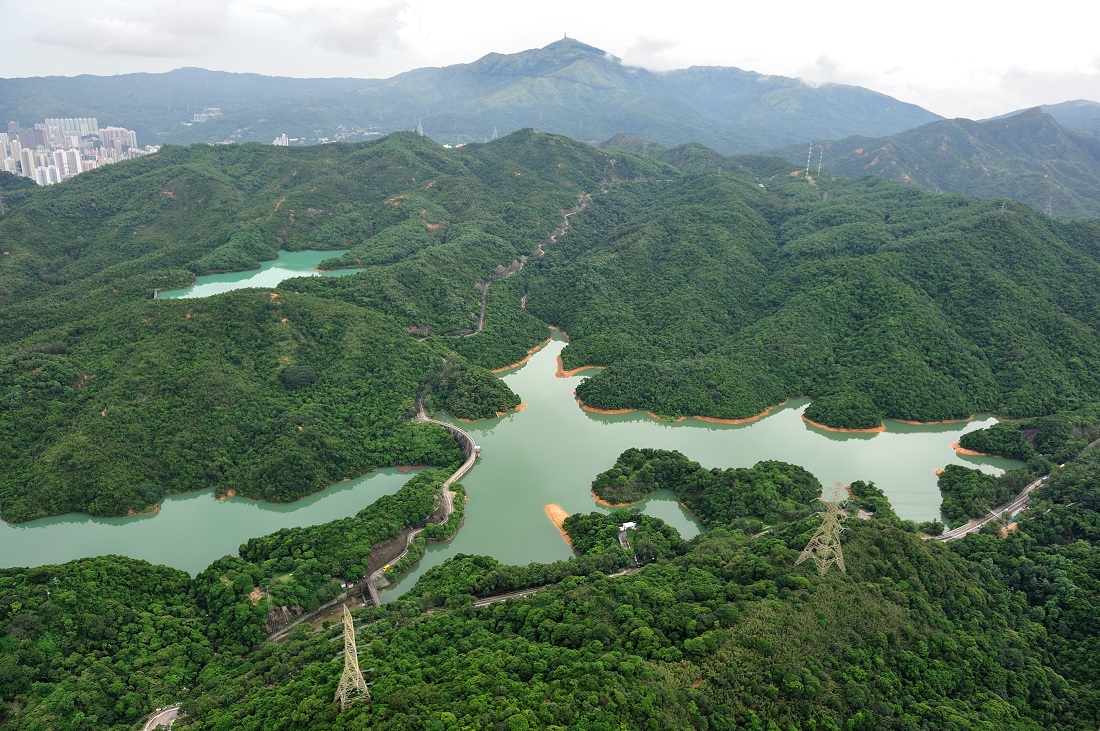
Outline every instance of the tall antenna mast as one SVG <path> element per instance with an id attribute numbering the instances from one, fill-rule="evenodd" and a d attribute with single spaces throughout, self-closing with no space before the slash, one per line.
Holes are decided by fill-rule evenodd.
<path id="1" fill-rule="evenodd" d="M 819 149 L 819 160 L 817 168 L 818 175 L 820 175 L 822 167 L 823 159 L 824 146 L 820 144 Z"/>
<path id="2" fill-rule="evenodd" d="M 806 168 L 805 172 L 807 176 L 809 175 L 811 162 L 812 158 L 813 142 L 812 140 L 809 144 L 808 154 L 807 159 Z"/>
<path id="3" fill-rule="evenodd" d="M 1048 195 L 1048 196 L 1044 210 L 1044 214 L 1049 217 L 1053 217 L 1053 194 Z M 0 215 L 4 214 L 3 213 L 2 201 L 0 201 Z"/>
<path id="4" fill-rule="evenodd" d="M 343 606 L 344 649 L 345 663 L 343 673 L 333 701 L 339 701 L 341 709 L 347 708 L 351 703 L 361 700 L 370 700 L 370 693 L 359 667 L 355 636 L 354 623 L 346 605 Z"/>

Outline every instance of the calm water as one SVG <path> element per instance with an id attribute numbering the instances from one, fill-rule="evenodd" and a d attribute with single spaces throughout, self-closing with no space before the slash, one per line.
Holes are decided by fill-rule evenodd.
<path id="1" fill-rule="evenodd" d="M 0 566 L 33 566 L 62 563 L 81 557 L 108 554 L 122 554 L 182 569 L 194 575 L 222 556 L 235 553 L 247 539 L 274 532 L 284 527 L 314 525 L 353 515 L 382 496 L 396 492 L 411 476 L 390 467 L 335 486 L 291 504 L 273 504 L 237 497 L 220 501 L 213 497 L 213 489 L 165 498 L 158 513 L 125 518 L 93 518 L 83 514 L 67 514 L 16 525 L 0 522 Z"/>
<path id="2" fill-rule="evenodd" d="M 524 366 L 501 376 L 528 406 L 503 418 L 462 425 L 483 449 L 479 463 L 463 480 L 469 495 L 464 526 L 452 543 L 431 545 L 421 563 L 381 596 L 390 600 L 409 588 L 423 572 L 457 553 L 490 555 L 505 563 L 519 564 L 568 558 L 570 551 L 543 511 L 547 502 L 561 505 L 568 513 L 602 510 L 591 498 L 590 485 L 596 474 L 611 467 L 619 453 L 632 446 L 676 449 L 707 467 L 747 467 L 769 458 L 800 464 L 815 474 L 827 489 L 858 479 L 874 481 L 886 493 L 900 517 L 920 521 L 939 517 L 940 498 L 934 470 L 952 462 L 996 473 L 1019 463 L 1001 459 L 959 457 L 950 446 L 961 434 L 992 423 L 990 416 L 963 424 L 917 426 L 887 421 L 887 431 L 876 434 L 841 434 L 812 427 L 800 418 L 808 401 L 793 402 L 758 421 L 739 425 L 717 425 L 693 419 L 664 424 L 637 412 L 623 415 L 599 415 L 583 411 L 573 398 L 574 387 L 585 377 L 583 373 L 568 379 L 555 379 L 556 358 L 566 343 L 558 335 Z M 700 528 L 666 490 L 648 499 L 644 510 L 675 525 L 685 538 L 695 535 Z"/>
<path id="3" fill-rule="evenodd" d="M 949 447 L 962 434 L 990 423 L 988 416 L 966 424 L 915 426 L 888 421 L 886 432 L 877 434 L 838 434 L 811 427 L 799 418 L 807 402 L 793 402 L 758 421 L 741 425 L 718 425 L 690 419 L 676 424 L 658 422 L 641 414 L 597 415 L 581 410 L 572 395 L 583 376 L 555 379 L 556 357 L 566 343 L 557 336 L 525 365 L 501 376 L 528 406 L 523 410 L 500 418 L 463 425 L 482 447 L 482 457 L 463 481 L 469 495 L 464 526 L 452 542 L 431 545 L 423 561 L 382 596 L 391 600 L 412 586 L 421 573 L 456 553 L 485 554 L 511 564 L 563 559 L 572 555 L 560 534 L 545 515 L 545 505 L 555 502 L 570 513 L 603 510 L 591 498 L 590 485 L 596 474 L 611 467 L 619 453 L 631 446 L 677 449 L 707 467 L 750 466 L 763 459 L 780 459 L 805 466 L 828 488 L 838 481 L 873 480 L 886 492 L 900 517 L 921 520 L 938 517 L 940 501 L 934 469 L 953 462 L 995 473 L 1016 463 L 1006 460 L 960 457 Z M 409 477 L 392 469 L 347 482 L 290 505 L 272 505 L 236 498 L 219 503 L 208 491 L 166 499 L 157 515 L 103 520 L 68 514 L 16 526 L 0 523 L 0 565 L 21 566 L 63 562 L 83 556 L 118 553 L 197 572 L 220 556 L 234 552 L 244 540 L 293 525 L 311 525 L 353 514 L 379 497 L 394 492 Z M 666 490 L 647 499 L 644 510 L 673 524 L 685 538 L 695 535 L 700 527 Z"/>
<path id="4" fill-rule="evenodd" d="M 159 292 L 159 298 L 196 298 L 205 297 L 237 289 L 253 287 L 269 288 L 274 287 L 286 279 L 303 276 L 346 276 L 363 270 L 360 269 L 344 269 L 325 272 L 316 271 L 321 261 L 343 255 L 348 250 L 320 251 L 307 250 L 299 252 L 280 251 L 278 259 L 272 261 L 262 262 L 260 269 L 251 271 L 201 276 L 197 277 L 195 285 L 186 289 Z"/>

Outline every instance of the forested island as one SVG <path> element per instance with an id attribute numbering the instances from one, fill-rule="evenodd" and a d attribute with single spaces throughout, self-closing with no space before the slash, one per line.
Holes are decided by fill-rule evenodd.
<path id="1" fill-rule="evenodd" d="M 796 174 L 783 162 L 759 157 L 725 158 L 689 145 L 645 158 L 527 130 L 453 151 L 406 132 L 369 143 L 292 149 L 257 146 L 166 148 L 154 156 L 90 173 L 48 190 L 5 185 L 0 242 L 0 518 L 15 522 L 77 510 L 103 516 L 151 509 L 165 494 L 203 488 L 285 502 L 384 465 L 429 465 L 397 492 L 338 522 L 254 538 L 196 576 L 114 555 L 0 574 L 0 724 L 12 728 L 131 729 L 152 708 L 181 703 L 180 728 L 976 728 L 1094 729 L 1100 720 L 1100 619 L 1091 597 L 1100 594 L 1100 453 L 1084 448 L 1100 434 L 1098 223 L 1048 219 L 1020 205 L 927 194 L 878 179 L 851 181 Z M 1026 471 L 993 480 L 952 469 L 940 476 L 950 521 L 991 507 L 1019 481 L 1051 473 L 1018 523 L 948 544 L 923 539 L 920 526 L 899 519 L 875 485 L 852 484 L 852 504 L 872 516 L 843 525 L 847 574 L 794 563 L 818 525 L 819 480 L 797 465 L 765 461 L 749 469 L 707 470 L 678 454 L 637 446 L 594 477 L 593 492 L 613 503 L 633 501 L 659 487 L 674 490 L 708 529 L 690 542 L 656 519 L 639 517 L 630 551 L 610 539 L 631 511 L 566 519 L 577 559 L 516 568 L 465 555 L 434 569 L 397 602 L 359 612 L 361 666 L 372 669 L 371 702 L 341 710 L 331 702 L 340 671 L 339 635 L 303 624 L 280 644 L 264 642 L 272 612 L 308 612 L 369 572 L 373 547 L 434 523 L 440 485 L 462 456 L 443 428 L 412 421 L 418 402 L 468 419 L 513 409 L 520 400 L 489 370 L 518 362 L 545 337 L 547 323 L 569 332 L 563 367 L 604 366 L 576 388 L 587 406 L 734 420 L 754 416 L 792 397 L 812 397 L 812 420 L 836 428 L 868 428 L 890 418 L 924 422 L 959 419 L 984 411 L 1022 419 L 966 436 L 962 447 L 1026 461 Z M 152 290 L 186 286 L 201 272 L 252 267 L 283 249 L 351 249 L 322 266 L 365 268 L 353 277 L 291 279 L 271 291 L 245 290 L 201 300 L 154 300 Z M 516 588 L 541 588 L 531 597 L 475 607 L 473 601 Z"/>

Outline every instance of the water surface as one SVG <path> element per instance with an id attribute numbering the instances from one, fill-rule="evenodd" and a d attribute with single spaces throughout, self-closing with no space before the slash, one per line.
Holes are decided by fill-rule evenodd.
<path id="1" fill-rule="evenodd" d="M 199 276 L 192 287 L 178 290 L 162 291 L 158 293 L 158 298 L 199 298 L 243 288 L 255 287 L 272 288 L 288 278 L 304 276 L 345 276 L 362 271 L 362 269 L 344 269 L 321 272 L 316 269 L 320 263 L 327 259 L 341 256 L 349 250 L 323 251 L 306 250 L 298 252 L 280 251 L 277 259 L 261 263 L 261 267 L 256 270 Z"/>
<path id="2" fill-rule="evenodd" d="M 566 344 L 558 334 L 523 366 L 501 375 L 526 404 L 524 410 L 499 418 L 462 425 L 482 448 L 481 460 L 463 480 L 469 496 L 464 527 L 451 543 L 430 545 L 423 561 L 382 597 L 394 599 L 429 568 L 458 553 L 490 555 L 507 564 L 564 559 L 572 554 L 543 511 L 546 503 L 556 503 L 570 513 L 605 510 L 592 499 L 590 485 L 596 474 L 610 468 L 619 454 L 630 446 L 675 449 L 707 467 L 749 467 L 761 460 L 776 459 L 800 465 L 814 473 L 827 489 L 859 479 L 873 481 L 885 492 L 900 517 L 921 521 L 940 517 L 941 499 L 934 470 L 952 462 L 996 474 L 1019 463 L 1007 459 L 959 457 L 950 446 L 964 433 L 990 425 L 992 417 L 985 416 L 966 423 L 918 425 L 887 421 L 885 433 L 837 433 L 812 426 L 800 418 L 809 401 L 793 401 L 754 422 L 736 425 L 715 424 L 694 419 L 673 423 L 657 421 L 640 412 L 604 416 L 583 411 L 572 394 L 584 373 L 565 379 L 555 378 L 556 358 Z M 700 527 L 667 490 L 644 502 L 645 512 L 665 519 L 690 539 Z"/>

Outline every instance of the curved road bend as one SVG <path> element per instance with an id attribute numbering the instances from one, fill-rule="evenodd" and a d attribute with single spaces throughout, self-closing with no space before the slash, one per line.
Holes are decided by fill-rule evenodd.
<path id="1" fill-rule="evenodd" d="M 426 413 L 422 404 L 418 398 L 417 405 L 417 413 L 413 420 L 418 423 L 429 422 L 440 425 L 452 433 L 460 443 L 466 458 L 462 465 L 442 484 L 440 492 L 445 514 L 443 519 L 444 523 L 454 511 L 454 494 L 450 488 L 452 484 L 462 477 L 473 467 L 481 451 L 470 434 L 455 425 L 429 418 Z M 345 592 L 344 595 L 316 610 L 302 616 L 268 636 L 267 641 L 275 641 L 288 634 L 297 625 L 308 622 L 321 613 L 331 611 L 333 607 L 346 602 L 350 597 L 351 592 Z M 390 561 L 390 564 L 396 563 L 408 554 L 409 547 L 415 539 L 425 528 L 420 528 L 410 532 L 407 538 L 405 549 L 402 553 Z M 384 572 L 384 568 L 371 573 L 367 584 L 373 589 L 376 582 Z M 372 590 L 372 598 L 377 591 Z"/>
<path id="2" fill-rule="evenodd" d="M 178 714 L 179 706 L 170 706 L 159 710 L 142 728 L 142 731 L 152 731 L 157 728 L 171 728 Z"/>
<path id="3" fill-rule="evenodd" d="M 473 466 L 480 453 L 480 449 L 470 434 L 455 425 L 429 418 L 424 409 L 422 402 L 418 398 L 417 405 L 417 413 L 413 420 L 418 423 L 428 422 L 442 426 L 452 433 L 462 446 L 466 458 L 462 465 L 442 484 L 440 493 L 444 509 L 443 523 L 449 519 L 454 510 L 454 494 L 451 489 L 451 485 L 467 473 Z M 389 563 L 394 563 L 405 557 L 413 541 L 425 528 L 421 528 L 411 531 L 408 536 L 405 550 Z M 372 584 L 385 572 L 385 566 L 372 574 L 369 579 Z"/>
<path id="4" fill-rule="evenodd" d="M 980 518 L 971 520 L 963 525 L 937 536 L 932 537 L 936 540 L 945 541 L 955 540 L 977 531 L 990 522 L 999 520 L 1006 515 L 1014 515 L 1027 507 L 1030 497 L 1030 493 L 1045 481 L 1045 477 L 1041 477 L 1030 483 L 1010 502 L 992 509 L 989 514 Z"/>
<path id="5" fill-rule="evenodd" d="M 1004 505 L 995 508 L 987 515 L 979 519 L 973 519 L 965 524 L 934 538 L 943 541 L 955 540 L 976 531 L 989 522 L 1000 519 L 1006 515 L 1013 515 L 1020 512 L 1028 507 L 1030 493 L 1044 482 L 1049 475 L 1039 478 L 1026 486 L 1014 500 Z M 1094 440 L 1081 449 L 1077 456 L 1079 456 L 1100 442 L 1100 438 Z"/>

